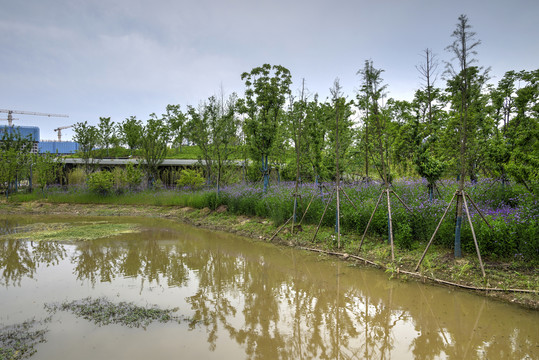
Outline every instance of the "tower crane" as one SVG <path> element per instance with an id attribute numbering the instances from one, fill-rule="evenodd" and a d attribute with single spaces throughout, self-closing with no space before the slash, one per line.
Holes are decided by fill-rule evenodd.
<path id="1" fill-rule="evenodd" d="M 58 142 L 61 142 L 61 130 L 67 129 L 72 127 L 75 125 L 71 125 L 67 126 L 59 127 L 53 130 L 58 132 Z"/>
<path id="2" fill-rule="evenodd" d="M 59 117 L 69 117 L 68 115 L 60 114 L 52 114 L 36 112 L 21 111 L 15 110 L 0 109 L 0 113 L 7 113 L 8 115 L 7 119 L 8 121 L 8 125 L 11 126 L 13 125 L 12 120 L 14 120 L 12 116 L 12 114 L 16 114 L 33 115 L 38 116 Z"/>

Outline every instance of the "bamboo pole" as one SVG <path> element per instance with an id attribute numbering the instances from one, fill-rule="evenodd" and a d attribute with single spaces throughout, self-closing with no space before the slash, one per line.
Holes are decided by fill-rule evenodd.
<path id="1" fill-rule="evenodd" d="M 488 222 L 473 200 L 471 198 L 469 195 L 470 194 L 465 193 L 467 194 L 465 195 L 470 201 L 476 210 L 480 215 L 489 228 L 493 229 L 492 228 L 491 226 Z"/>
<path id="2" fill-rule="evenodd" d="M 435 236 L 439 229 L 446 215 L 456 196 L 458 191 L 456 192 L 455 192 L 444 213 L 437 226 L 433 234 L 424 251 L 415 269 L 416 273 L 417 272 L 430 246 L 433 241 Z"/>
<path id="3" fill-rule="evenodd" d="M 340 187 L 339 184 L 336 188 L 336 203 L 337 208 L 336 211 L 337 231 L 338 249 L 340 249 Z"/>
<path id="4" fill-rule="evenodd" d="M 303 214 L 301 219 L 299 223 L 298 222 L 298 226 L 301 225 L 302 222 L 305 216 L 308 211 L 313 200 L 316 194 L 316 190 L 315 190 L 312 195 L 308 205 L 304 213 Z"/>
<path id="5" fill-rule="evenodd" d="M 270 241 L 272 241 L 280 231 L 282 231 L 283 228 L 290 222 L 293 217 L 293 216 L 291 217 L 279 228 L 269 240 Z"/>
<path id="6" fill-rule="evenodd" d="M 362 236 L 358 250 L 358 253 L 361 249 L 362 245 L 364 241 L 364 238 L 370 225 L 376 211 L 378 207 L 380 202 L 383 195 L 383 190 L 380 194 L 374 209 L 369 220 L 365 230 Z"/>
<path id="7" fill-rule="evenodd" d="M 483 291 L 490 292 L 488 291 L 497 292 L 515 292 L 535 294 L 539 294 L 538 290 L 522 289 L 517 289 L 511 288 L 507 289 L 501 288 L 496 288 L 478 287 L 470 285 L 467 285 L 456 283 L 427 276 L 417 272 L 413 272 L 400 269 L 399 268 L 398 273 L 412 276 L 420 279 L 427 280 L 446 285 L 467 289 L 472 290 Z M 347 257 L 384 269 L 388 269 L 385 265 L 351 254 L 347 254 L 331 251 L 320 249 L 304 247 L 297 247 L 300 249 L 315 252 L 336 256 L 343 257 L 347 256 Z"/>
<path id="8" fill-rule="evenodd" d="M 341 189 L 342 193 L 344 194 L 348 201 L 349 201 L 356 211 L 359 211 L 355 204 L 354 203 L 344 190 L 345 189 Z"/>
<path id="9" fill-rule="evenodd" d="M 385 191 L 387 195 L 388 210 L 389 224 L 389 231 L 391 247 L 391 251 L 392 261 L 394 261 L 395 260 L 394 255 L 394 243 L 392 227 L 392 217 L 391 210 L 390 193 L 389 189 L 386 189 Z"/>
<path id="10" fill-rule="evenodd" d="M 321 226 L 321 224 L 322 222 L 328 207 L 332 200 L 336 189 L 335 188 L 331 194 L 330 198 L 327 203 L 324 210 L 317 228 L 313 237 L 312 241 L 313 243 Z"/>
<path id="11" fill-rule="evenodd" d="M 394 190 L 391 190 L 391 193 L 393 193 L 401 203 L 409 212 L 413 212 L 414 211 L 405 204 L 405 203 L 398 195 Z"/>
<path id="12" fill-rule="evenodd" d="M 463 203 L 471 229 L 474 242 L 479 261 L 482 272 L 483 277 L 485 278 L 486 276 L 483 264 L 481 257 L 480 251 L 475 233 L 473 225 L 469 211 L 466 199 L 466 196 L 463 196 Z"/>

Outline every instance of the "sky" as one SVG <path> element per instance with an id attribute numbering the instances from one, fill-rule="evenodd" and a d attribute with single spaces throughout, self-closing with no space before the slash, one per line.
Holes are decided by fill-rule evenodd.
<path id="1" fill-rule="evenodd" d="M 422 84 L 418 70 L 425 48 L 431 49 L 439 61 L 437 86 L 444 87 L 442 76 L 445 61 L 452 61 L 452 55 L 444 49 L 452 43 L 451 33 L 455 30 L 459 15 L 465 14 L 481 45 L 477 49 L 477 65 L 490 68 L 491 82 L 496 84 L 506 71 L 539 69 L 539 0 L 347 0 L 270 0 L 151 0 L 0 0 L 0 109 L 59 114 L 66 114 L 70 118 L 21 115 L 14 115 L 16 125 L 40 127 L 41 139 L 57 139 L 54 128 L 86 121 L 96 126 L 100 117 L 110 117 L 117 123 L 132 115 L 145 122 L 151 113 L 164 114 L 167 104 L 180 104 L 183 110 L 219 93 L 244 95 L 245 87 L 240 74 L 263 64 L 282 65 L 290 70 L 293 80 L 292 91 L 298 94 L 303 78 L 308 92 L 325 99 L 337 77 L 347 98 L 354 99 L 360 84 L 359 70 L 367 60 L 372 60 L 374 67 L 385 70 L 382 75 L 389 97 L 411 101 L 414 93 Z M 73 134 L 72 128 L 62 131 L 62 140 L 70 140 Z M 7 114 L 0 113 L 0 118 L 5 119 Z"/>

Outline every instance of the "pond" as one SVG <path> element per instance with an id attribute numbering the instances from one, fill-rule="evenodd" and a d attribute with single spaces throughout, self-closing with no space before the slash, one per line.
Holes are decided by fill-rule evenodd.
<path id="1" fill-rule="evenodd" d="M 194 359 L 316 359 L 446 359 L 539 359 L 539 313 L 458 290 L 410 281 L 390 280 L 384 272 L 297 250 L 254 241 L 230 234 L 203 230 L 163 219 L 116 217 L 107 218 L 4 216 L 0 218 L 0 330 L 5 334 L 14 329 L 34 335 L 32 359 L 168 359 L 175 358 Z M 164 321 L 149 320 L 145 323 L 107 322 L 96 320 L 98 310 L 82 315 L 69 306 L 75 304 L 91 306 L 96 303 L 108 305 L 108 315 L 122 307 L 131 307 L 133 314 L 142 314 L 141 309 L 161 309 L 171 316 Z"/>

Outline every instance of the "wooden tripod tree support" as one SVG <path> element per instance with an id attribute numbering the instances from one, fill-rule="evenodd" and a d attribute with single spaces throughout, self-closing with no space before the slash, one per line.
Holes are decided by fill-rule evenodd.
<path id="1" fill-rule="evenodd" d="M 387 197 L 389 225 L 389 234 L 391 247 L 391 251 L 392 261 L 394 261 L 394 243 L 393 238 L 392 219 L 391 206 L 390 193 L 394 194 L 404 207 L 410 212 L 412 211 L 397 194 L 386 185 L 386 188 L 381 191 L 374 209 L 369 220 L 365 230 L 362 236 L 358 250 L 358 252 L 360 251 L 365 237 L 367 232 L 369 228 L 375 213 L 379 205 L 384 194 L 386 194 Z"/>
<path id="2" fill-rule="evenodd" d="M 420 266 L 442 223 L 447 214 L 447 213 L 456 197 L 462 197 L 464 209 L 466 213 L 469 224 L 470 225 L 474 242 L 483 277 L 487 277 L 486 276 L 481 256 L 471 217 L 467 203 L 466 198 L 470 201 L 485 223 L 491 228 L 491 226 L 468 194 L 463 191 L 465 190 L 457 190 L 454 194 L 436 228 L 423 253 L 415 269 L 416 273 Z"/>
<path id="3" fill-rule="evenodd" d="M 338 244 L 338 248 L 340 248 L 340 199 L 339 194 L 342 193 L 346 196 L 345 197 L 356 210 L 357 211 L 359 210 L 354 203 L 344 190 L 340 185 L 335 185 L 326 205 L 323 212 L 316 230 L 312 240 L 313 243 L 315 240 L 324 218 L 330 203 L 331 203 L 336 193 L 337 195 L 337 228 Z M 304 215 L 304 217 L 306 213 L 308 209 L 308 207 Z"/>

